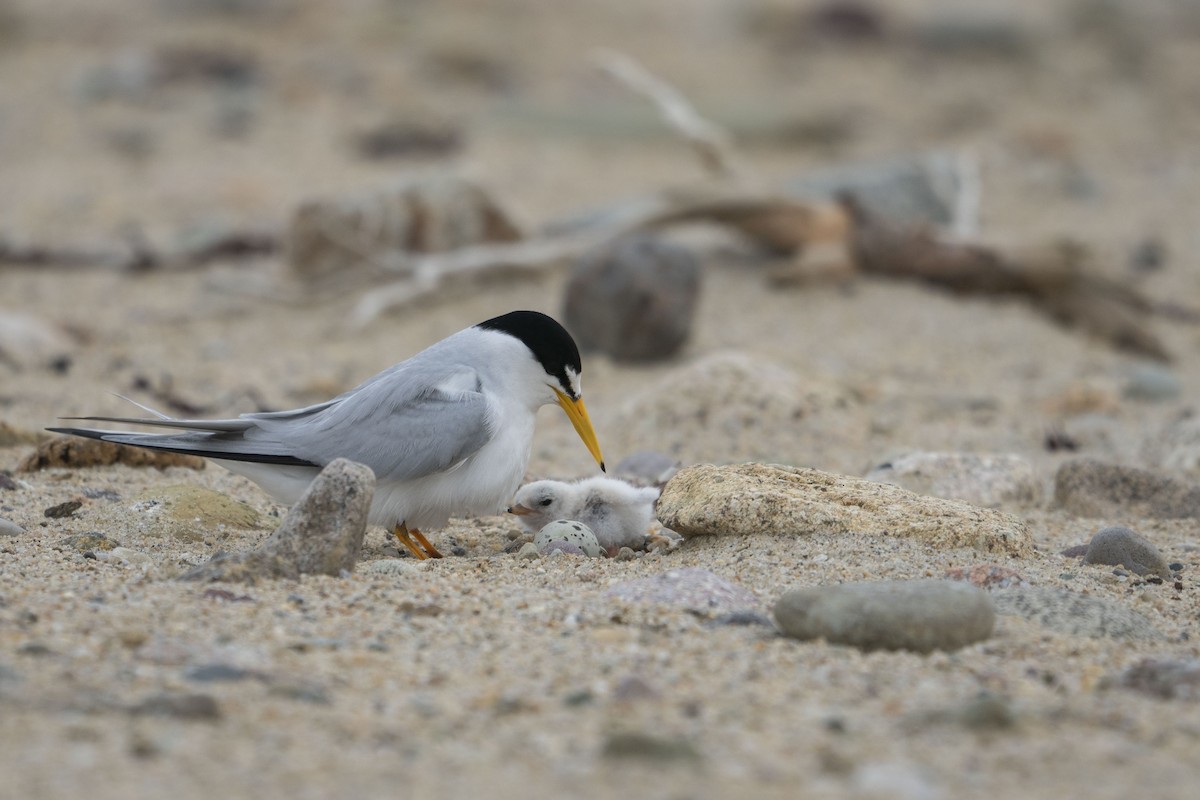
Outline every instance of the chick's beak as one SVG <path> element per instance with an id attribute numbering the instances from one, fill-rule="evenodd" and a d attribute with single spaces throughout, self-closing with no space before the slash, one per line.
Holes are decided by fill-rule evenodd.
<path id="1" fill-rule="evenodd" d="M 533 510 L 521 504 L 515 504 L 507 509 L 508 513 L 520 516 L 528 515 L 534 513 Z"/>
<path id="2" fill-rule="evenodd" d="M 591 454 L 599 464 L 602 471 L 606 471 L 602 453 L 585 405 L 582 398 L 574 399 L 556 388 L 554 390 L 559 404 L 567 415 L 577 433 Z"/>

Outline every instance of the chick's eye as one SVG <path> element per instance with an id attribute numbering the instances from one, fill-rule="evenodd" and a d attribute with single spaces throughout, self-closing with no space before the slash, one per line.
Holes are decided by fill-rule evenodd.
<path id="1" fill-rule="evenodd" d="M 546 498 L 540 502 L 540 505 L 544 507 L 551 505 L 552 501 L 550 498 Z"/>

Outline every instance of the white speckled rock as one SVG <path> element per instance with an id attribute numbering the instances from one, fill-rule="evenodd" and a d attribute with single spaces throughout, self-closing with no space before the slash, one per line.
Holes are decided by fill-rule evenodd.
<path id="1" fill-rule="evenodd" d="M 700 465 L 683 469 L 664 487 L 656 509 L 662 525 L 686 537 L 705 535 L 747 535 L 757 533 L 792 535 L 823 533 L 909 537 L 940 548 L 972 547 L 989 553 L 1024 556 L 1032 552 L 1031 536 L 1024 522 L 1008 514 L 955 501 L 915 494 L 894 486 L 813 469 L 759 464 L 722 466 Z"/>
<path id="2" fill-rule="evenodd" d="M 533 543 L 541 553 L 545 554 L 554 542 L 565 542 L 577 547 L 585 554 L 590 557 L 598 557 L 601 553 L 601 549 L 595 535 L 589 527 L 583 523 L 571 520 L 556 520 L 543 527 L 536 535 Z"/>
<path id="3" fill-rule="evenodd" d="M 854 646 L 864 650 L 909 650 L 925 653 L 937 650 L 954 650 L 989 637 L 994 627 L 995 613 L 987 592 L 967 583 L 939 580 L 865 582 L 791 590 L 783 595 L 773 609 L 776 620 L 785 634 L 803 640 L 822 638 L 831 643 Z"/>

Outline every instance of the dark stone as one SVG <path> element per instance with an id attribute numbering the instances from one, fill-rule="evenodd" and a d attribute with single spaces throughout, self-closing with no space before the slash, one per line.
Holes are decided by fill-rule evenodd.
<path id="1" fill-rule="evenodd" d="M 216 700 L 210 694 L 196 694 L 163 694 L 150 697 L 130 708 L 130 713 L 136 716 L 148 716 L 171 717 L 179 719 L 201 721 L 216 721 L 222 716 Z"/>
<path id="2" fill-rule="evenodd" d="M 72 516 L 78 509 L 82 507 L 82 502 L 77 500 L 70 500 L 45 509 L 43 513 L 48 518 L 64 518 Z"/>
<path id="3" fill-rule="evenodd" d="M 679 352 L 689 337 L 700 288 L 701 275 L 699 266 L 690 251 L 649 235 L 625 238 L 584 255 L 574 265 L 566 288 L 564 321 L 583 351 L 600 351 L 619 361 L 652 361 L 670 358 Z"/>

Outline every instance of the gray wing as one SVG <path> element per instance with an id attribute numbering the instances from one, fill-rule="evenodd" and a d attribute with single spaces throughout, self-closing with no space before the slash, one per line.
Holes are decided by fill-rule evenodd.
<path id="1" fill-rule="evenodd" d="M 376 377 L 328 404 L 314 407 L 302 415 L 248 415 L 255 425 L 244 434 L 247 441 L 263 440 L 283 443 L 294 457 L 322 465 L 340 456 L 371 466 L 379 480 L 406 480 L 448 470 L 476 452 L 492 438 L 489 403 L 482 393 L 478 375 L 473 369 L 461 366 L 445 367 L 409 362 Z"/>
<path id="2" fill-rule="evenodd" d="M 215 458 L 285 464 L 322 466 L 341 456 L 370 466 L 379 480 L 406 480 L 450 469 L 477 451 L 491 438 L 489 406 L 474 370 L 461 366 L 439 367 L 409 361 L 376 376 L 355 389 L 325 403 L 289 411 L 246 414 L 231 420 L 183 420 L 161 417 L 146 419 L 111 417 L 81 417 L 77 419 L 131 423 L 188 430 L 181 434 L 155 434 L 54 427 L 54 431 L 119 443 Z"/>

